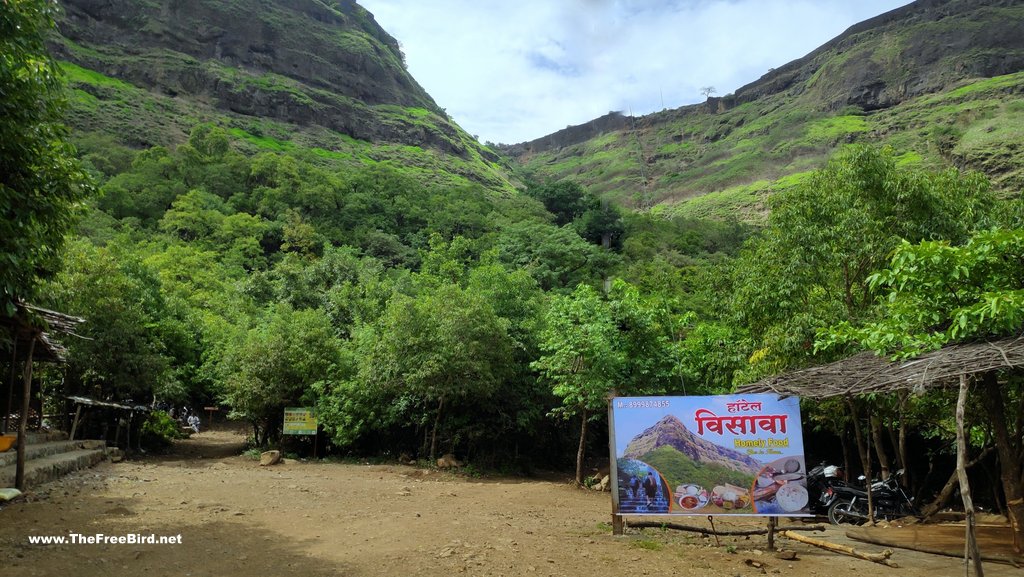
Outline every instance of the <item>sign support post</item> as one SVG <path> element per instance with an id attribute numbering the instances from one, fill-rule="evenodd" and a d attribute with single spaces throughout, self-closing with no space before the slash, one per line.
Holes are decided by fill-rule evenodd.
<path id="1" fill-rule="evenodd" d="M 615 432 L 613 402 L 614 396 L 614 392 L 610 392 L 608 399 L 609 445 L 609 464 L 610 488 L 612 495 L 612 527 L 613 535 L 623 535 L 624 531 L 623 517 L 620 513 L 620 508 L 618 486 L 618 474 L 617 460 L 615 446 Z"/>
<path id="2" fill-rule="evenodd" d="M 314 461 L 317 457 L 318 433 L 318 421 L 313 408 L 305 407 L 286 407 L 284 413 L 283 435 L 313 435 L 313 455 Z"/>

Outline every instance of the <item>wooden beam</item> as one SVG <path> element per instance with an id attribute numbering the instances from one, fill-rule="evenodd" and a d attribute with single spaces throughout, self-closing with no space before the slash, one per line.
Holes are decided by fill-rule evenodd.
<path id="1" fill-rule="evenodd" d="M 889 548 L 879 553 L 869 553 L 860 551 L 851 547 L 808 537 L 798 534 L 790 530 L 779 531 L 780 536 L 808 544 L 831 551 L 878 563 L 892 567 L 899 567 L 895 563 L 890 560 L 892 552 Z"/>
<path id="2" fill-rule="evenodd" d="M 768 528 L 733 530 L 719 530 L 673 523 L 654 521 L 629 521 L 628 526 L 635 528 L 659 528 L 698 533 L 708 535 L 731 536 L 741 536 L 766 535 L 770 532 Z M 825 527 L 819 524 L 818 525 L 778 526 L 775 529 L 776 534 L 779 535 L 786 531 L 824 531 Z"/>

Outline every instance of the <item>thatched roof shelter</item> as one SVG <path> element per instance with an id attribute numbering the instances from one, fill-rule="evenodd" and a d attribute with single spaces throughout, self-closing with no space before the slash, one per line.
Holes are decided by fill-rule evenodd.
<path id="1" fill-rule="evenodd" d="M 967 518 L 968 532 L 965 556 L 973 558 L 977 574 L 981 575 L 981 563 L 974 528 L 974 508 L 966 471 L 966 433 L 964 427 L 964 413 L 969 380 L 976 376 L 1001 370 L 1024 366 L 1024 335 L 1014 337 L 954 344 L 904 361 L 891 361 L 870 352 L 863 352 L 839 361 L 771 377 L 737 389 L 738 393 L 773 393 L 819 399 L 834 397 L 850 397 L 872 393 L 892 393 L 903 391 L 923 392 L 928 389 L 960 386 L 956 413 L 957 429 L 957 475 Z M 1024 544 L 1022 521 L 1024 514 L 1024 499 L 1021 495 L 1019 458 L 1020 441 L 1009 437 L 1004 415 L 996 400 L 986 399 L 995 431 L 995 440 L 1003 475 L 1003 487 L 1014 540 L 1014 550 L 1020 553 Z M 981 393 L 998 398 L 998 390 L 989 389 Z"/>
<path id="2" fill-rule="evenodd" d="M 9 336 L 12 341 L 11 349 L 14 353 L 14 362 L 25 362 L 30 343 L 34 338 L 37 344 L 33 349 L 33 360 L 45 362 L 64 362 L 67 350 L 57 341 L 52 338 L 51 333 L 74 335 L 74 330 L 84 319 L 19 302 L 17 314 L 12 317 L 0 316 L 0 335 Z M 45 330 L 39 328 L 36 324 L 45 324 Z"/>
<path id="3" fill-rule="evenodd" d="M 13 397 L 15 368 L 20 362 L 24 364 L 22 389 L 23 395 L 19 411 L 16 472 L 16 485 L 19 490 L 25 489 L 25 453 L 27 426 L 31 394 L 33 361 L 64 362 L 66 349 L 50 338 L 46 331 L 53 331 L 73 335 L 75 326 L 86 321 L 80 318 L 18 302 L 15 316 L 0 318 L 0 338 L 9 346 L 11 353 L 11 365 L 10 380 L 3 396 L 6 400 L 3 418 L 3 431 L 7 432 L 10 422 L 10 416 L 14 407 Z"/>
<path id="4" fill-rule="evenodd" d="M 957 386 L 961 375 L 970 376 L 996 370 L 1024 366 L 1024 336 L 994 340 L 955 344 L 903 361 L 890 361 L 871 352 L 863 352 L 839 361 L 771 377 L 738 388 L 736 393 L 760 393 L 771 392 L 786 396 L 796 396 L 819 399 L 840 396 L 852 396 L 870 393 L 883 393 L 907 390 L 922 392 L 927 389 Z"/>

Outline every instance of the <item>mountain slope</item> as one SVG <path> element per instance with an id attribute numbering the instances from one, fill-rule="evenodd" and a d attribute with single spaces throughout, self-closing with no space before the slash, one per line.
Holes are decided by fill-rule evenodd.
<path id="1" fill-rule="evenodd" d="M 630 441 L 622 456 L 626 458 L 641 459 L 646 455 L 662 447 L 671 447 L 697 463 L 715 465 L 752 475 L 756 474 L 761 466 L 756 460 L 742 453 L 705 440 L 695 435 L 675 416 L 668 415 Z"/>
<path id="2" fill-rule="evenodd" d="M 840 145 L 855 141 L 894 144 L 909 162 L 933 165 L 953 163 L 961 167 L 983 170 L 1004 190 L 1017 192 L 1024 184 L 1024 151 L 1017 147 L 1024 120 L 1018 97 L 1024 90 L 1024 2 L 1004 0 L 922 0 L 859 24 L 806 56 L 770 72 L 731 95 L 634 119 L 614 114 L 529 142 L 504 148 L 528 173 L 555 178 L 571 177 L 624 205 L 645 208 L 663 204 L 658 210 L 683 211 L 694 216 L 735 216 L 755 221 L 763 212 L 762 199 L 772 191 L 820 165 Z"/>
<path id="3" fill-rule="evenodd" d="M 497 191 L 511 188 L 495 155 L 455 125 L 408 73 L 397 41 L 376 24 L 372 15 L 353 0 L 171 0 L 167 2 L 120 0 L 63 0 L 65 15 L 60 24 L 61 36 L 51 42 L 55 56 L 66 63 L 73 89 L 71 119 L 75 129 L 113 134 L 129 145 L 140 147 L 181 143 L 196 122 L 213 122 L 226 127 L 256 150 L 308 147 L 321 149 L 321 156 L 361 163 L 394 160 L 398 164 L 449 173 L 451 179 L 478 181 Z"/>

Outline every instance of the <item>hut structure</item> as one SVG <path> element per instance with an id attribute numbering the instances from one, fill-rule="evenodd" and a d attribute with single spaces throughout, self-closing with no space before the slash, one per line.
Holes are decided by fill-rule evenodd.
<path id="1" fill-rule="evenodd" d="M 839 361 L 771 377 L 739 388 L 737 393 L 773 393 L 817 399 L 906 391 L 921 393 L 929 389 L 959 386 L 957 409 L 957 468 L 967 519 L 967 555 L 973 558 L 977 574 L 981 575 L 981 561 L 974 536 L 974 512 L 966 472 L 966 446 L 963 417 L 969 383 L 976 382 L 982 387 L 981 396 L 994 431 L 996 450 L 999 457 L 1006 502 L 1014 537 L 1014 549 L 1019 556 L 1022 551 L 1021 535 L 1024 518 L 1024 487 L 1021 483 L 1023 441 L 1010 433 L 996 375 L 1000 372 L 1024 366 L 1024 335 L 1010 338 L 952 344 L 907 360 L 892 361 L 869 352 L 863 352 Z"/>
<path id="2" fill-rule="evenodd" d="M 84 319 L 18 302 L 15 314 L 9 317 L 0 315 L 0 345 L 5 345 L 10 352 L 11 370 L 5 386 L 0 388 L 0 399 L 5 400 L 2 424 L 4 434 L 10 430 L 12 413 L 15 408 L 13 396 L 18 366 L 22 366 L 22 398 L 20 404 L 18 426 L 16 487 L 24 491 L 25 451 L 30 406 L 33 365 L 35 361 L 61 363 L 65 361 L 66 349 L 51 337 L 52 332 L 73 335 L 76 326 L 83 323 Z"/>

